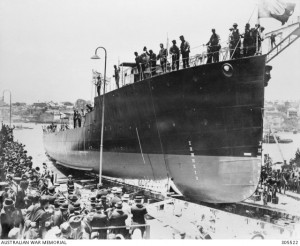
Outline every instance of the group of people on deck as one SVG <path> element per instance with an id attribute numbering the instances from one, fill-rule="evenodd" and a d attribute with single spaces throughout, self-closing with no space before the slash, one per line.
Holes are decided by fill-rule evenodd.
<path id="1" fill-rule="evenodd" d="M 168 63 L 167 57 L 170 53 L 172 60 L 171 70 L 179 70 L 180 59 L 182 55 L 182 64 L 184 69 L 190 67 L 189 61 L 190 45 L 185 39 L 182 34 L 180 37 L 181 42 L 180 47 L 178 47 L 175 40 L 172 41 L 172 45 L 168 51 L 161 42 L 160 49 L 157 55 L 151 49 L 148 51 L 147 47 L 144 47 L 143 52 L 140 56 L 138 52 L 134 52 L 136 66 L 140 75 L 140 79 L 145 79 L 145 71 L 147 67 L 150 68 L 150 72 L 152 76 L 156 74 L 156 63 L 159 59 L 161 69 L 163 73 L 167 71 Z M 245 33 L 240 34 L 237 23 L 234 23 L 230 30 L 228 41 L 228 47 L 230 59 L 237 59 L 243 57 L 253 56 L 256 54 L 261 54 L 261 44 L 264 39 L 264 27 L 262 27 L 257 23 L 254 28 L 250 28 L 250 24 L 248 22 L 245 26 Z M 208 57 L 206 63 L 219 62 L 219 53 L 221 48 L 220 37 L 214 28 L 212 30 L 212 34 L 208 42 L 206 43 L 207 49 L 206 57 Z"/>
<path id="2" fill-rule="evenodd" d="M 189 64 L 190 44 L 185 39 L 183 35 L 179 37 L 181 41 L 180 47 L 178 47 L 175 40 L 172 41 L 172 45 L 168 51 L 161 42 L 160 49 L 157 55 L 151 49 L 148 53 L 147 47 L 144 47 L 143 52 L 140 56 L 138 52 L 134 52 L 135 57 L 135 61 L 138 71 L 141 76 L 141 78 L 145 78 L 145 74 L 146 66 L 150 68 L 151 75 L 156 75 L 156 70 L 157 62 L 159 59 L 162 72 L 166 72 L 168 63 L 167 59 L 169 52 L 172 58 L 172 70 L 178 70 L 179 68 L 180 56 L 182 56 L 183 68 L 187 68 L 191 66 Z"/>

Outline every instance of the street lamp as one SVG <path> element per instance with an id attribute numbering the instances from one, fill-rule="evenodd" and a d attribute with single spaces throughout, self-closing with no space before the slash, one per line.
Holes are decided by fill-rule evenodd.
<path id="1" fill-rule="evenodd" d="M 9 90 L 4 90 L 3 93 L 3 99 L 4 101 L 4 96 L 5 92 L 9 92 L 10 96 L 10 128 L 11 126 L 11 121 L 12 115 L 12 111 L 11 96 L 11 91 Z"/>
<path id="2" fill-rule="evenodd" d="M 104 119 L 105 101 L 105 92 L 106 74 L 106 68 L 107 56 L 107 52 L 105 48 L 103 47 L 98 47 L 95 51 L 95 55 L 90 58 L 93 59 L 100 59 L 100 58 L 97 54 L 98 49 L 103 49 L 105 53 L 105 57 L 104 76 L 103 91 L 102 106 L 102 110 L 101 129 L 100 148 L 100 159 L 99 176 L 99 185 L 103 184 L 102 183 L 102 175 L 103 157 L 103 143 L 104 125 Z M 100 98 L 99 99 L 100 101 Z"/>

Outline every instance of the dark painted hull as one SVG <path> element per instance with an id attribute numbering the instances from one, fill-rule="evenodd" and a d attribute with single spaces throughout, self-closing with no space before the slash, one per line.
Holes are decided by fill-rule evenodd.
<path id="1" fill-rule="evenodd" d="M 199 66 L 173 72 L 151 78 L 121 88 L 106 94 L 105 99 L 106 110 L 105 114 L 103 168 L 103 175 L 114 177 L 153 180 L 163 180 L 168 177 L 173 179 L 175 184 L 184 195 L 201 201 L 219 203 L 240 201 L 250 196 L 255 190 L 259 180 L 261 161 L 261 146 L 263 127 L 262 110 L 264 103 L 265 56 L 253 57 Z M 47 153 L 54 159 L 69 167 L 99 172 L 99 155 L 101 120 L 101 100 L 97 97 L 95 101 L 95 110 L 86 116 L 84 127 L 62 132 L 44 134 L 44 143 Z M 230 78 L 223 73 L 222 67 L 223 63 L 229 63 L 233 68 L 233 74 Z"/>

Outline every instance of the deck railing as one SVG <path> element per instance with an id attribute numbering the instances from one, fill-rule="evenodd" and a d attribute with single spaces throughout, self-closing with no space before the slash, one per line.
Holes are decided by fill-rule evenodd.
<path id="1" fill-rule="evenodd" d="M 119 85 L 120 83 L 120 88 L 127 85 L 141 81 L 145 79 L 154 77 L 162 75 L 168 73 L 172 72 L 177 71 L 177 68 L 172 70 L 172 57 L 168 56 L 166 59 L 166 69 L 163 70 L 160 64 L 156 64 L 155 68 L 151 67 L 150 61 L 146 63 L 140 65 L 140 70 L 141 72 L 144 65 L 146 67 L 143 72 L 138 73 L 137 67 L 133 67 L 133 68 L 122 71 L 120 78 Z M 242 45 L 239 47 L 235 47 L 231 49 L 228 46 L 220 48 L 220 50 L 213 52 L 209 52 L 205 51 L 199 52 L 199 53 L 189 57 L 189 67 L 200 66 L 208 63 L 209 57 L 213 57 L 211 63 L 225 61 L 230 60 L 233 53 L 238 52 L 238 57 L 244 57 L 243 52 L 243 47 Z M 107 90 L 106 93 L 112 91 L 116 90 L 117 88 L 115 81 L 112 79 L 110 83 L 106 86 Z M 183 60 L 179 58 L 179 66 L 178 70 L 180 70 L 185 69 L 183 65 Z M 218 54 L 218 61 L 214 61 L 214 57 L 217 52 Z M 255 52 L 254 51 L 255 55 L 260 55 L 262 52 Z M 131 79 L 126 79 L 126 75 L 127 77 L 131 76 Z M 136 76 L 137 78 L 133 78 Z M 159 63 L 159 61 L 156 62 Z"/>

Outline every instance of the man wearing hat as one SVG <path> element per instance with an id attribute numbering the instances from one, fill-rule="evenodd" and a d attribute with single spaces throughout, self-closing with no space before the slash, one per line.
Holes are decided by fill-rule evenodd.
<path id="1" fill-rule="evenodd" d="M 64 203 L 60 202 L 57 198 L 54 202 L 54 212 L 52 220 L 53 222 L 53 226 L 58 226 L 58 227 L 63 223 L 62 212 L 60 208 L 60 206 Z"/>
<path id="2" fill-rule="evenodd" d="M 0 211 L 2 208 L 2 206 L 5 199 L 6 198 L 5 187 L 7 187 L 7 182 L 0 182 Z"/>
<path id="3" fill-rule="evenodd" d="M 258 35 L 259 33 L 258 40 L 258 51 L 257 51 L 260 55 L 262 52 L 262 48 L 261 50 L 262 46 L 261 45 L 265 38 L 265 34 L 264 32 L 265 28 L 261 26 L 259 29 Z"/>
<path id="4" fill-rule="evenodd" d="M 107 196 L 103 195 L 102 197 L 101 195 L 101 202 L 104 208 L 103 208 L 105 212 L 109 207 L 110 205 L 109 204 L 109 199 L 108 201 Z"/>
<path id="5" fill-rule="evenodd" d="M 250 28 L 250 24 L 248 22 L 245 27 L 245 32 L 243 36 L 244 40 L 243 38 L 243 56 L 246 57 L 250 56 L 251 54 L 251 47 L 253 44 L 252 45 L 252 40 Z"/>
<path id="6" fill-rule="evenodd" d="M 180 53 L 179 49 L 176 44 L 176 40 L 174 40 L 172 41 L 173 45 L 171 46 L 169 51 L 171 56 L 172 56 L 172 70 L 175 70 L 175 64 L 176 66 L 176 70 L 179 70 L 179 65 Z"/>
<path id="7" fill-rule="evenodd" d="M 58 198 L 59 194 L 57 192 L 56 194 L 55 187 L 56 186 L 50 186 L 48 189 L 48 193 L 49 203 L 52 205 L 54 205 L 54 201 Z"/>
<path id="8" fill-rule="evenodd" d="M 120 202 L 121 200 L 122 202 L 121 198 L 122 194 L 122 190 L 121 188 L 117 188 L 114 190 L 112 190 L 112 192 L 114 195 L 114 196 L 111 201 L 111 206 L 112 206 L 114 207 L 116 203 Z"/>
<path id="9" fill-rule="evenodd" d="M 92 231 L 96 230 L 96 228 L 103 227 L 107 227 L 108 225 L 108 221 L 107 217 L 104 213 L 104 208 L 102 204 L 97 204 L 96 207 L 97 212 L 95 213 L 91 222 Z M 97 230 L 99 233 L 99 239 L 106 239 L 107 235 L 107 229 L 97 229 Z"/>
<path id="10" fill-rule="evenodd" d="M 61 230 L 61 234 L 60 238 L 63 239 L 71 239 L 71 228 L 69 223 L 67 222 L 63 222 L 65 223 L 61 224 L 60 229 Z"/>
<path id="11" fill-rule="evenodd" d="M 74 213 L 75 215 L 79 215 L 81 212 L 81 207 L 80 202 L 75 202 L 73 206 L 74 208 Z"/>
<path id="12" fill-rule="evenodd" d="M 181 35 L 180 38 L 181 42 L 180 49 L 182 56 L 183 64 L 183 68 L 187 68 L 190 67 L 189 64 L 189 58 L 190 48 L 190 44 L 186 41 L 185 40 L 183 35 Z"/>
<path id="13" fill-rule="evenodd" d="M 38 204 L 34 205 L 30 213 L 25 221 L 25 225 L 29 230 L 26 238 L 29 239 L 34 239 L 38 237 L 41 239 L 46 231 L 45 224 L 48 219 L 49 219 L 48 214 L 45 209 L 49 207 L 49 201 L 47 196 L 43 195 L 44 196 L 41 196 Z"/>
<path id="14" fill-rule="evenodd" d="M 233 24 L 232 37 L 232 49 L 230 51 L 230 55 L 232 59 L 238 59 L 240 56 L 240 51 L 241 43 L 239 29 L 237 29 L 237 23 L 235 23 Z"/>
<path id="15" fill-rule="evenodd" d="M 120 228 L 112 229 L 111 232 L 115 234 L 121 234 L 126 238 L 128 235 L 128 231 L 125 226 L 126 226 L 126 224 L 125 222 L 128 217 L 128 216 L 122 209 L 122 201 L 120 201 L 116 203 L 115 208 L 111 214 L 111 215 L 109 218 L 109 222 L 110 226 L 115 226 L 122 227 L 124 228 Z"/>
<path id="16" fill-rule="evenodd" d="M 74 208 L 74 202 L 75 204 L 78 200 L 78 197 L 76 195 L 72 195 L 72 194 L 68 196 L 69 204 L 69 210 Z"/>
<path id="17" fill-rule="evenodd" d="M 74 192 L 74 184 L 73 177 L 74 176 L 70 175 L 68 177 L 67 185 L 68 193 L 71 194 Z"/>
<path id="18" fill-rule="evenodd" d="M 167 48 L 166 50 L 161 42 L 160 46 L 160 50 L 158 55 L 157 56 L 157 61 L 159 58 L 161 66 L 163 72 L 166 72 L 167 59 L 168 53 Z"/>
<path id="19" fill-rule="evenodd" d="M 60 205 L 61 215 L 62 215 L 61 218 L 61 223 L 68 221 L 69 217 L 69 206 L 67 202 L 65 202 Z"/>
<path id="20" fill-rule="evenodd" d="M 151 74 L 152 76 L 156 74 L 156 65 L 157 57 L 155 53 L 154 54 L 153 50 L 150 49 L 149 52 L 146 50 L 146 53 L 149 57 L 149 62 Z"/>
<path id="21" fill-rule="evenodd" d="M 209 51 L 210 51 L 208 55 L 207 63 L 212 63 L 212 61 L 215 62 L 219 62 L 219 53 L 220 47 L 219 42 L 220 38 L 218 34 L 216 34 L 215 29 L 212 29 L 212 34 L 210 38 L 210 39 L 206 45 L 209 46 Z"/>
<path id="22" fill-rule="evenodd" d="M 124 212 L 128 215 L 128 217 L 126 221 L 126 225 L 130 225 L 131 223 L 131 215 L 132 217 L 131 210 L 131 206 L 129 204 L 130 197 L 129 194 L 125 194 L 122 196 L 122 200 L 123 204 L 122 202 L 123 207 L 122 208 Z"/>
<path id="23" fill-rule="evenodd" d="M 80 215 L 76 216 L 72 216 L 74 217 L 70 218 L 69 222 L 71 229 L 71 233 L 70 237 L 73 239 L 88 239 L 90 238 L 90 234 L 89 236 L 88 233 L 85 232 L 84 227 L 82 223 L 82 216 Z"/>
<path id="24" fill-rule="evenodd" d="M 30 182 L 26 181 L 23 180 L 21 181 L 20 182 L 19 188 L 20 187 L 17 191 L 16 196 L 16 203 L 15 205 L 16 209 L 24 209 L 26 205 L 24 199 L 26 195 L 26 191 L 28 187 L 29 183 Z"/>
<path id="25" fill-rule="evenodd" d="M 135 200 L 135 204 L 131 207 L 132 219 L 132 225 L 144 225 L 146 224 L 145 217 L 147 214 L 147 210 L 142 203 L 142 199 L 144 199 L 140 196 L 136 196 Z M 143 227 L 139 227 L 142 233 L 142 237 L 143 236 L 145 231 L 145 227 L 141 226 Z"/>
<path id="26" fill-rule="evenodd" d="M 98 189 L 96 193 L 96 197 L 98 200 L 102 197 L 101 196 L 105 195 L 105 197 L 108 193 L 107 189 L 100 187 L 102 186 L 98 184 L 97 187 Z"/>
<path id="27" fill-rule="evenodd" d="M 142 60 L 141 56 L 138 55 L 138 52 L 134 52 L 135 58 L 136 66 L 138 70 L 140 78 L 139 78 L 140 80 L 144 78 L 143 70 L 142 69 L 141 64 L 142 66 Z"/>
<path id="28" fill-rule="evenodd" d="M 97 201 L 96 196 L 92 196 L 87 199 L 90 201 L 90 210 L 95 208 Z"/>
<path id="29" fill-rule="evenodd" d="M 1 239 L 7 239 L 9 231 L 14 227 L 14 213 L 13 213 L 15 209 L 14 206 L 15 203 L 14 202 L 11 198 L 6 198 L 3 203 L 3 208 L 1 209 L 0 218 L 1 228 L 2 228 L 0 236 Z"/>

